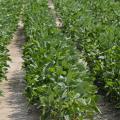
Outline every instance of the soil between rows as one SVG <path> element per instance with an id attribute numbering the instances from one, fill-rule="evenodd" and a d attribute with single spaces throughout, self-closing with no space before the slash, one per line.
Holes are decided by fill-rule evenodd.
<path id="1" fill-rule="evenodd" d="M 3 92 L 3 95 L 5 96 L 0 96 L 0 120 L 39 120 L 38 111 L 32 107 L 33 108 L 29 108 L 28 105 L 27 101 L 24 95 L 23 94 L 25 89 L 24 74 L 25 74 L 22 68 L 23 59 L 22 58 L 22 47 L 24 43 L 25 39 L 24 33 L 23 30 L 23 26 L 20 21 L 19 27 L 15 34 L 14 35 L 13 39 L 8 47 L 9 53 L 11 60 L 12 61 L 8 62 L 8 63 L 10 67 L 8 68 L 7 79 L 9 80 L 1 82 L 0 84 L 0 88 Z"/>

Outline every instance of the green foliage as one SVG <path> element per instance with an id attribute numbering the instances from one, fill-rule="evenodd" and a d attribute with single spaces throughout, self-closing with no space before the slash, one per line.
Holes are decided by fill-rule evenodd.
<path id="1" fill-rule="evenodd" d="M 25 32 L 27 37 L 27 41 L 24 47 L 23 57 L 25 62 L 24 63 L 24 67 L 26 71 L 26 84 L 27 82 L 26 95 L 31 105 L 32 104 L 36 104 L 40 107 L 40 112 L 41 120 L 83 120 L 86 118 L 92 119 L 93 115 L 98 109 L 96 106 L 96 96 L 95 94 L 96 90 L 92 83 L 92 77 L 90 77 L 86 63 L 82 55 L 80 55 L 71 39 L 64 35 L 60 30 L 56 28 L 54 19 L 50 14 L 47 4 L 47 0 L 32 0 L 27 2 L 25 6 L 25 15 L 24 13 L 25 21 Z"/>
<path id="2" fill-rule="evenodd" d="M 119 1 L 111 0 L 91 0 L 93 1 L 87 0 L 54 0 L 55 5 L 59 15 L 61 15 L 62 18 L 64 23 L 64 27 L 63 32 L 67 34 L 73 41 L 77 43 L 77 46 L 81 52 L 83 52 L 87 62 L 92 75 L 93 76 L 95 80 L 95 84 L 99 87 L 99 93 L 109 96 L 109 100 L 113 102 L 119 102 L 120 100 L 120 3 Z"/>

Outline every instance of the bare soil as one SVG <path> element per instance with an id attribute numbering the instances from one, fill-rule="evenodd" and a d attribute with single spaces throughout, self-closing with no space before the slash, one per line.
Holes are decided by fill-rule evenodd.
<path id="1" fill-rule="evenodd" d="M 61 19 L 58 15 L 55 9 L 55 7 L 53 3 L 53 0 L 48 0 L 48 8 L 49 8 L 51 13 L 53 16 L 55 20 L 56 26 L 58 28 L 62 28 L 63 26 L 62 20 Z"/>
<path id="2" fill-rule="evenodd" d="M 23 94 L 25 89 L 24 74 L 25 74 L 22 68 L 23 59 L 22 58 L 22 49 L 21 49 L 24 43 L 25 39 L 25 37 L 23 33 L 23 24 L 20 24 L 23 22 L 20 22 L 19 25 L 19 27 L 13 38 L 13 39 L 10 45 L 8 45 L 9 55 L 10 55 L 11 61 L 9 62 L 8 63 L 10 67 L 8 68 L 7 79 L 9 80 L 1 82 L 0 84 L 0 88 L 3 92 L 3 95 L 5 96 L 0 96 L 0 120 L 39 120 L 38 112 L 37 110 L 33 108 L 29 108 L 28 105 L 27 101 L 24 95 Z M 32 110 L 29 110 L 30 109 Z"/>
<path id="3" fill-rule="evenodd" d="M 120 109 L 116 109 L 113 105 L 103 98 L 99 101 L 98 105 L 101 111 L 101 114 L 97 114 L 95 118 L 95 120 L 120 120 Z"/>

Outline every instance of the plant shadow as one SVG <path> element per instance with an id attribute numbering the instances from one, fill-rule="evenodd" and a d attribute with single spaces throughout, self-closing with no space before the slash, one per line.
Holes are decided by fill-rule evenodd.
<path id="1" fill-rule="evenodd" d="M 23 81 L 24 75 L 24 74 L 25 73 L 21 72 L 15 71 L 17 72 L 14 72 L 12 76 L 14 76 L 9 79 L 11 79 L 9 83 L 8 84 L 9 88 L 9 92 L 12 93 L 7 97 L 9 98 L 5 98 L 8 100 L 7 104 L 8 102 L 9 106 L 13 107 L 12 110 L 13 110 L 11 115 L 8 116 L 8 118 L 10 118 L 12 120 L 39 120 L 39 116 L 38 112 L 39 113 L 37 109 L 33 106 L 29 107 L 31 106 L 28 107 L 27 101 L 25 96 L 23 95 L 25 88 L 25 82 Z"/>

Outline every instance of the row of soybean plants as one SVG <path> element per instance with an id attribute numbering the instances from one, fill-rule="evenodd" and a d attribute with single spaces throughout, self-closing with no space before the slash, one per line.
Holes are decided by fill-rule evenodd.
<path id="1" fill-rule="evenodd" d="M 94 82 L 98 87 L 99 88 L 98 92 L 103 95 L 108 96 L 109 100 L 114 101 L 117 106 L 115 107 L 119 107 L 120 95 L 120 6 L 120 1 L 112 0 L 91 0 L 93 1 L 87 0 L 54 0 L 55 5 L 58 13 L 60 15 L 63 20 L 64 25 L 63 29 L 63 33 L 67 34 L 76 44 L 78 49 L 83 53 L 86 58 L 87 64 L 88 62 L 89 69 L 91 73 L 94 78 Z"/>
<path id="2" fill-rule="evenodd" d="M 22 1 L 21 3 L 22 0 L 0 0 L 0 80 L 1 82 L 4 78 L 5 80 L 5 75 L 8 65 L 7 66 L 7 61 L 10 60 L 9 57 L 8 53 L 7 46 L 13 36 L 12 35 L 16 29 L 17 24 L 20 12 L 21 5 Z"/>
<path id="3" fill-rule="evenodd" d="M 27 87 L 26 88 L 26 95 L 30 104 L 34 104 L 38 106 L 40 111 L 40 119 L 43 120 L 82 120 L 87 118 L 92 119 L 93 114 L 98 110 L 96 106 L 96 98 L 95 94 L 96 88 L 92 84 L 92 79 L 89 74 L 87 66 L 82 57 L 74 46 L 71 40 L 65 36 L 58 28 L 56 28 L 55 22 L 53 18 L 50 14 L 47 3 L 47 0 L 32 0 L 27 2 L 25 6 L 24 20 L 25 26 L 25 31 L 27 42 L 25 43 L 23 55 L 24 61 L 24 67 L 26 71 L 26 76 L 25 78 Z"/>

